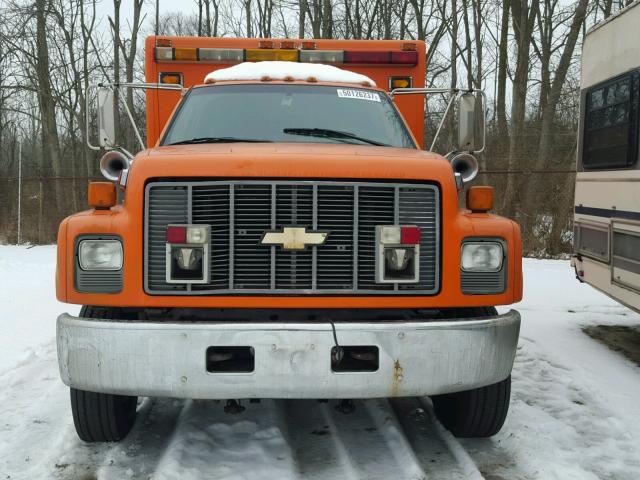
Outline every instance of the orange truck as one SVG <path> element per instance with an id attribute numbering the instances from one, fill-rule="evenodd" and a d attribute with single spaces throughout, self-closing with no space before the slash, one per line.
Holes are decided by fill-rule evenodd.
<path id="1" fill-rule="evenodd" d="M 100 166 L 108 181 L 89 184 L 89 210 L 68 217 L 60 224 L 57 251 L 57 299 L 82 306 L 80 316 L 60 315 L 57 322 L 57 346 L 61 379 L 70 387 L 73 418 L 79 438 L 89 442 L 116 441 L 125 437 L 133 425 L 139 396 L 226 400 L 226 411 L 239 412 L 245 399 L 310 398 L 335 400 L 344 405 L 357 398 L 431 395 L 437 417 L 457 436 L 486 437 L 500 431 L 509 407 L 511 374 L 521 319 L 514 309 L 500 315 L 494 307 L 518 302 L 522 297 L 521 238 L 516 223 L 491 214 L 493 189 L 479 186 L 467 187 L 466 208 L 460 208 L 458 198 L 478 170 L 473 153 L 482 150 L 478 124 L 485 110 L 480 92 L 424 89 L 426 45 L 416 41 L 273 40 L 152 36 L 146 39 L 146 84 L 96 85 L 98 147 L 106 151 Z M 114 133 L 114 93 L 125 88 L 146 88 L 146 146 L 134 157 L 119 144 Z M 446 157 L 423 149 L 425 96 L 444 93 L 448 112 L 458 111 L 458 149 Z"/>

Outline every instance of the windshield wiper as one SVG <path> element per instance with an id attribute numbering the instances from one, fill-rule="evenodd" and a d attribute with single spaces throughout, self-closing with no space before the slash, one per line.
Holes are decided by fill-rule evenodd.
<path id="1" fill-rule="evenodd" d="M 244 138 L 234 137 L 197 137 L 199 138 L 194 138 L 171 143 L 167 145 L 201 144 L 212 143 L 237 143 L 241 142 L 256 143 L 271 143 L 271 140 L 261 139 Z"/>
<path id="2" fill-rule="evenodd" d="M 287 134 L 330 138 L 343 139 L 351 139 L 378 146 L 391 146 L 384 143 L 358 136 L 352 133 L 338 130 L 319 128 L 286 128 L 282 131 Z"/>

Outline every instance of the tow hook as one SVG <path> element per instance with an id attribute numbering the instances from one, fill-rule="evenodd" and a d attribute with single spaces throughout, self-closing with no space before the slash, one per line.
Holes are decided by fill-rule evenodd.
<path id="1" fill-rule="evenodd" d="M 354 412 L 355 410 L 355 405 L 353 401 L 354 400 L 347 399 L 343 399 L 335 406 L 335 410 L 341 413 L 346 414 L 350 414 Z"/>
<path id="2" fill-rule="evenodd" d="M 241 405 L 238 401 L 234 400 L 227 400 L 226 404 L 224 407 L 224 412 L 228 414 L 237 414 L 242 413 L 245 409 L 245 407 Z"/>

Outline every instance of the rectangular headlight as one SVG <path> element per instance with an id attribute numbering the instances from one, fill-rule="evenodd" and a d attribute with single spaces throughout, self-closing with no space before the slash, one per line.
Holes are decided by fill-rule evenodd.
<path id="1" fill-rule="evenodd" d="M 501 270 L 503 261 L 504 253 L 501 243 L 485 241 L 487 242 L 471 242 L 463 243 L 461 254 L 461 267 L 463 271 L 480 272 L 496 272 Z"/>
<path id="2" fill-rule="evenodd" d="M 120 241 L 111 239 L 107 240 L 91 239 L 79 241 L 78 254 L 79 265 L 81 269 L 86 271 L 91 270 L 101 270 L 112 271 L 121 270 L 123 265 L 123 249 Z"/>

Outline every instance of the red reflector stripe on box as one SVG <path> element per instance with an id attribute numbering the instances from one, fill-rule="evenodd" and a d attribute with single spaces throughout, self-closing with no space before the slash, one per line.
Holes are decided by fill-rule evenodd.
<path id="1" fill-rule="evenodd" d="M 387 64 L 391 63 L 391 51 L 344 51 L 344 63 L 355 63 L 378 64 Z"/>
<path id="2" fill-rule="evenodd" d="M 418 51 L 395 51 L 391 53 L 391 64 L 398 64 L 417 65 L 418 61 Z"/>
<path id="3" fill-rule="evenodd" d="M 401 244 L 412 245 L 420 244 L 421 236 L 421 232 L 419 227 L 415 226 L 402 226 L 401 229 Z"/>
<path id="4" fill-rule="evenodd" d="M 186 227 L 180 226 L 168 226 L 166 232 L 166 239 L 167 243 L 183 244 L 186 243 L 187 230 Z"/>

